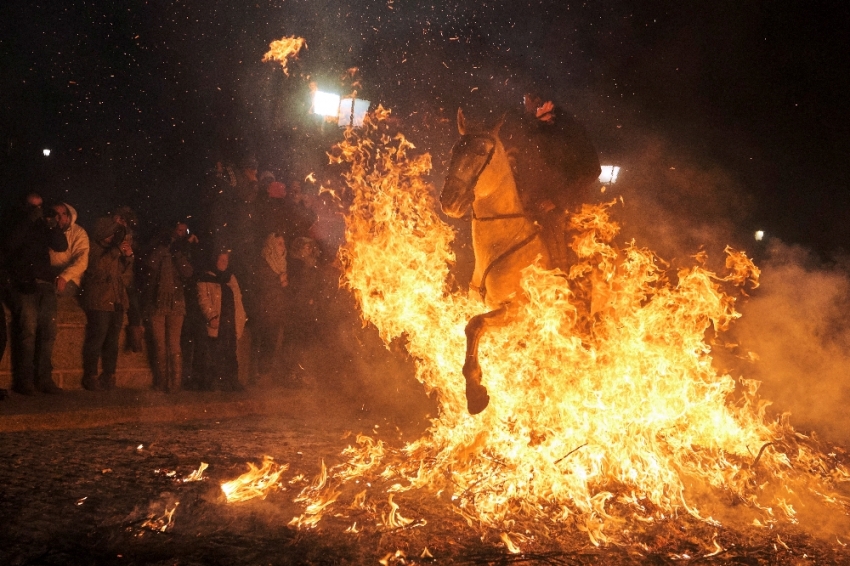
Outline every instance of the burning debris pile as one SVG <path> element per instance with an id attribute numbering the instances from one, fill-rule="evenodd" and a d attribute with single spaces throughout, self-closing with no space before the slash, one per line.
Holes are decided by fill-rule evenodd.
<path id="1" fill-rule="evenodd" d="M 735 295 L 757 285 L 759 271 L 743 253 L 726 249 L 728 274 L 720 276 L 703 267 L 705 258 L 697 255 L 693 266 L 671 276 L 654 253 L 631 242 L 620 249 L 612 243 L 619 227 L 609 218 L 611 204 L 584 207 L 572 216 L 572 248 L 579 259 L 567 274 L 530 267 L 524 273 L 522 285 L 526 298 L 514 323 L 485 336 L 481 344 L 481 362 L 491 399 L 490 407 L 475 418 L 467 415 L 463 375 L 466 322 L 485 307 L 453 287 L 451 276 L 453 230 L 437 216 L 431 186 L 425 181 L 431 166 L 429 154 L 412 154 L 413 145 L 400 134 L 388 132 L 388 110 L 379 107 L 361 131 L 348 130 L 331 159 L 347 167 L 344 177 L 353 197 L 342 254 L 346 285 L 356 294 L 365 321 L 376 326 L 386 343 L 402 342 L 416 362 L 418 380 L 438 399 L 440 411 L 423 437 L 397 450 L 362 434 L 343 454 L 345 461 L 326 470 L 296 498 L 306 506 L 304 514 L 292 522 L 299 527 L 314 527 L 326 514 L 359 519 L 348 530 L 354 533 L 372 523 L 385 530 L 423 526 L 425 522 L 398 505 L 411 492 L 449 506 L 473 528 L 496 535 L 512 553 L 539 539 L 581 530 L 593 544 L 637 545 L 637 533 L 667 521 L 689 519 L 712 529 L 730 522 L 762 529 L 800 521 L 801 509 L 830 509 L 839 516 L 846 508 L 846 499 L 835 491 L 849 477 L 846 470 L 808 438 L 794 431 L 786 417 L 772 423 L 765 418 L 766 402 L 758 399 L 756 382 L 723 375 L 713 367 L 708 333 L 719 346 L 722 333 L 737 317 Z M 699 543 L 702 555 L 720 552 L 714 535 L 708 534 Z"/>

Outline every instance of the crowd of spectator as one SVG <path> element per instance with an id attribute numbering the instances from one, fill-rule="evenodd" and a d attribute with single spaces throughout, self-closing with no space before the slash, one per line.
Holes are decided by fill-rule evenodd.
<path id="1" fill-rule="evenodd" d="M 336 250 L 325 250 L 315 232 L 324 201 L 313 195 L 304 195 L 298 179 L 277 180 L 272 172 L 259 173 L 257 160 L 250 155 L 234 161 L 218 161 L 205 181 L 201 215 L 160 223 L 152 238 L 139 242 L 137 216 L 127 206 L 80 226 L 74 206 L 60 201 L 47 206 L 39 194 L 30 193 L 15 214 L 0 243 L 0 289 L 12 316 L 13 391 L 23 395 L 62 392 L 52 376 L 52 353 L 57 331 L 57 298 L 74 297 L 86 315 L 82 385 L 87 390 L 108 390 L 116 387 L 116 368 L 123 333 L 127 349 L 139 352 L 147 339 L 153 388 L 167 393 L 183 389 L 237 391 L 259 382 L 298 387 L 304 352 L 316 337 L 320 323 L 319 291 Z M 250 359 L 236 357 L 246 326 L 250 335 Z M 7 341 L 5 320 L 0 320 L 0 356 Z"/>

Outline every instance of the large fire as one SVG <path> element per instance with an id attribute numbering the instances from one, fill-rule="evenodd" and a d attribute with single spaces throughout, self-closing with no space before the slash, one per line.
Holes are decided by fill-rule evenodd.
<path id="1" fill-rule="evenodd" d="M 612 243 L 620 228 L 608 217 L 613 203 L 584 207 L 572 215 L 572 247 L 578 259 L 568 274 L 529 267 L 521 284 L 526 296 L 514 323 L 485 335 L 479 354 L 491 404 L 475 418 L 467 414 L 463 375 L 466 321 L 486 309 L 478 298 L 452 288 L 453 230 L 437 216 L 433 187 L 425 179 L 432 165 L 428 154 L 414 154 L 411 142 L 387 129 L 389 111 L 379 107 L 360 131 L 348 130 L 331 159 L 346 166 L 345 180 L 353 195 L 341 257 L 345 267 L 344 283 L 356 294 L 365 321 L 376 326 L 385 342 L 401 341 L 416 361 L 417 377 L 438 400 L 440 411 L 423 437 L 397 450 L 364 435 L 343 453 L 345 462 L 327 469 L 300 495 L 310 509 L 294 524 L 314 526 L 328 510 L 370 509 L 377 521 L 388 527 L 410 524 L 398 496 L 415 489 L 451 506 L 472 527 L 497 533 L 508 549 L 517 553 L 530 536 L 545 536 L 557 527 L 582 530 L 592 543 L 627 543 L 630 525 L 655 523 L 685 513 L 712 526 L 721 524 L 712 501 L 731 501 L 748 524 L 766 527 L 797 521 L 798 510 L 811 498 L 842 508 L 846 501 L 834 491 L 849 475 L 792 428 L 786 418 L 771 422 L 764 416 L 767 403 L 757 398 L 758 383 L 719 373 L 712 364 L 712 345 L 737 316 L 735 296 L 757 285 L 759 271 L 743 253 L 726 249 L 728 275 L 717 275 L 704 267 L 704 257 L 696 256 L 693 266 L 670 275 L 652 252 L 632 242 L 620 248 Z M 717 551 L 716 542 L 705 542 L 705 552 Z"/>

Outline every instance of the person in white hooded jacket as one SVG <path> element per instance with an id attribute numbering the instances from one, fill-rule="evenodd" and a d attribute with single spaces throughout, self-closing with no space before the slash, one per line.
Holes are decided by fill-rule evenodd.
<path id="1" fill-rule="evenodd" d="M 89 248 L 89 239 L 85 230 L 77 224 L 77 212 L 72 206 L 66 203 L 60 203 L 52 206 L 57 216 L 57 223 L 63 231 L 68 243 L 67 251 L 59 252 L 50 250 L 50 262 L 55 275 L 54 283 L 57 295 L 64 296 L 74 296 L 79 292 L 82 277 L 88 266 Z"/>

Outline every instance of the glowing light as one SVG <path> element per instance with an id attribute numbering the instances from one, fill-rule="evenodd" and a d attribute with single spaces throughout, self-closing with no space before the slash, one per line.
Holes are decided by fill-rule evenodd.
<path id="1" fill-rule="evenodd" d="M 340 96 L 335 94 L 319 91 L 315 91 L 313 99 L 313 113 L 324 116 L 335 117 L 339 116 L 340 100 Z"/>
<path id="2" fill-rule="evenodd" d="M 604 183 L 608 183 L 612 184 L 616 183 L 620 169 L 620 167 L 611 165 L 602 165 L 601 168 L 601 173 L 599 177 L 599 182 Z"/>
<path id="3" fill-rule="evenodd" d="M 47 148 L 46 148 L 42 150 L 44 156 L 46 157 L 50 156 L 51 152 L 51 150 Z"/>
<path id="4" fill-rule="evenodd" d="M 370 105 L 370 101 L 354 98 L 343 98 L 340 103 L 339 112 L 339 118 L 338 123 L 340 127 L 345 127 L 349 126 L 356 127 L 362 127 Z"/>
<path id="5" fill-rule="evenodd" d="M 765 231 L 759 230 L 755 232 L 755 240 L 758 241 L 762 241 L 764 237 L 765 233 L 763 232 Z"/>

